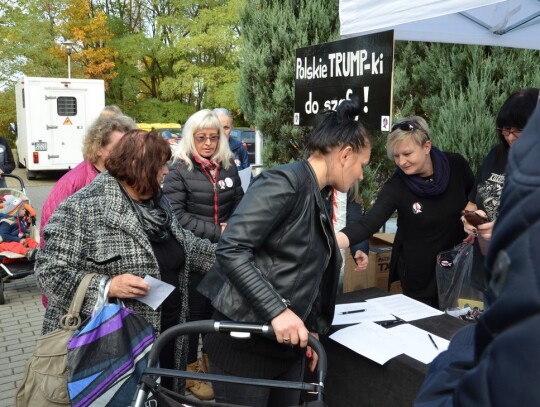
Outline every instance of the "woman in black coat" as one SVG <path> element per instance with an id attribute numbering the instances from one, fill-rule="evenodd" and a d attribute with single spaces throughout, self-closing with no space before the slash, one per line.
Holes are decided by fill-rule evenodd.
<path id="1" fill-rule="evenodd" d="M 206 238 L 213 242 L 218 241 L 229 217 L 230 217 L 243 196 L 243 191 L 232 153 L 218 117 L 210 110 L 201 110 L 190 117 L 183 128 L 181 144 L 174 154 L 174 159 L 169 173 L 164 180 L 163 192 L 169 200 L 174 213 L 180 225 L 201 238 Z M 189 320 L 193 321 L 211 318 L 213 310 L 208 300 L 195 290 L 201 279 L 200 275 L 189 275 Z M 209 384 L 200 381 L 188 380 L 186 386 L 195 396 L 202 400 L 213 399 L 213 393 Z M 206 370 L 204 366 L 200 366 L 197 359 L 198 341 L 198 334 L 190 335 L 188 358 L 188 371 Z M 203 353 L 203 360 L 207 359 Z"/>

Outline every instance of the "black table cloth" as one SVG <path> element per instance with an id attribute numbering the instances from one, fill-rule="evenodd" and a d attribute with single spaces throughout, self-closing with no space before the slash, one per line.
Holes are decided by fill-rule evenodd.
<path id="1" fill-rule="evenodd" d="M 327 405 L 331 407 L 372 407 L 387 406 L 392 407 L 411 406 L 427 372 L 429 366 L 405 355 L 397 356 L 381 366 L 377 363 L 357 353 L 327 337 L 320 337 L 328 356 L 328 374 L 325 383 L 325 389 Z M 410 324 L 446 339 L 451 339 L 454 333 L 468 323 L 464 321 L 445 314 L 410 322 Z M 369 288 L 364 290 L 348 293 L 338 296 L 336 303 L 350 303 L 392 294 L 377 288 Z M 334 331 L 346 326 L 335 326 Z"/>

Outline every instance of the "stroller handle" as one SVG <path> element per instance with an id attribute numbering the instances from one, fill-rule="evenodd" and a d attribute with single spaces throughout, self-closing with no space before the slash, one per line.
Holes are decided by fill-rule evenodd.
<path id="1" fill-rule="evenodd" d="M 26 194 L 25 187 L 23 179 L 17 175 L 13 174 L 2 174 L 2 177 L 6 178 L 10 178 L 15 180 L 18 181 L 18 182 L 20 186 L 20 191 L 22 191 L 25 196 Z"/>
<path id="2" fill-rule="evenodd" d="M 238 332 L 259 334 L 271 338 L 275 338 L 272 327 L 268 324 L 245 323 L 226 321 L 203 320 L 199 321 L 193 321 L 173 326 L 160 334 L 153 346 L 149 356 L 148 367 L 157 367 L 160 354 L 165 344 L 172 340 L 178 336 L 196 332 L 201 333 L 225 333 Z M 323 345 L 312 335 L 308 335 L 308 345 L 318 354 L 318 374 L 323 382 L 327 371 L 327 357 Z"/>

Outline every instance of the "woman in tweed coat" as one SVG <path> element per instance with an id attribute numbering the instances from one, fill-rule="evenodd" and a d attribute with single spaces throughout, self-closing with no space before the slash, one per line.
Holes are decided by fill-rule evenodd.
<path id="1" fill-rule="evenodd" d="M 91 283 L 81 310 L 83 319 L 90 314 L 98 296 L 102 279 L 108 280 L 109 298 L 121 298 L 126 307 L 136 311 L 154 326 L 156 334 L 171 326 L 185 321 L 187 309 L 187 278 L 190 272 L 204 273 L 213 265 L 215 257 L 215 245 L 204 239 L 197 238 L 190 232 L 179 227 L 166 199 L 162 196 L 160 185 L 168 170 L 166 164 L 171 155 L 169 144 L 155 133 L 138 130 L 128 131 L 112 152 L 106 164 L 107 172 L 101 174 L 90 184 L 62 202 L 49 221 L 44 231 L 45 245 L 38 255 L 35 270 L 39 286 L 49 299 L 42 330 L 43 335 L 58 328 L 60 317 L 66 313 L 77 287 L 86 273 L 98 273 Z M 147 274 L 177 287 L 156 311 L 135 299 L 147 294 L 149 287 L 143 279 Z M 179 369 L 185 366 L 185 344 L 182 336 L 160 358 L 161 366 Z"/>

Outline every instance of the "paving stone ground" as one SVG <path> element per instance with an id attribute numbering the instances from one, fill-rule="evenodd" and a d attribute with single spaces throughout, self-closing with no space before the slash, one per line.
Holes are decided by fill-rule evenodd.
<path id="1" fill-rule="evenodd" d="M 23 377 L 27 361 L 35 349 L 35 340 L 40 335 L 44 312 L 39 291 L 36 285 L 35 277 L 31 275 L 24 278 L 13 280 L 5 284 L 5 295 L 6 303 L 0 306 L 0 364 L 2 371 L 0 378 L 0 407 L 13 407 L 17 385 Z"/>

